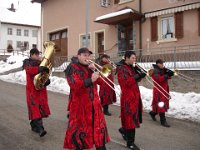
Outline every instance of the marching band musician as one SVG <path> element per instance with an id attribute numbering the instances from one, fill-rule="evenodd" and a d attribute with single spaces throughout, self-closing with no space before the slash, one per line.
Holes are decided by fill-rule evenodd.
<path id="1" fill-rule="evenodd" d="M 103 108 L 104 114 L 108 116 L 111 116 L 111 113 L 109 111 L 109 105 L 115 102 L 116 102 L 116 95 L 115 91 L 108 86 L 104 81 L 100 86 L 99 95 L 100 96 L 101 104 Z M 110 60 L 110 58 L 111 57 L 105 54 L 104 53 L 101 57 L 100 55 L 100 65 L 102 66 L 108 64 L 110 64 L 109 58 Z M 112 72 L 108 77 L 113 83 L 114 80 L 114 76 Z M 111 85 L 114 89 L 114 85 L 113 84 L 108 81 L 110 80 L 104 79 Z"/>
<path id="2" fill-rule="evenodd" d="M 117 75 L 119 84 L 121 88 L 121 97 L 120 101 L 121 107 L 121 122 L 122 126 L 119 130 L 119 131 L 122 135 L 122 136 L 127 142 L 127 146 L 129 149 L 136 150 L 140 150 L 140 148 L 139 147 L 135 145 L 135 128 L 139 128 L 140 127 L 140 123 L 142 123 L 142 103 L 140 95 L 140 91 L 138 86 L 138 82 L 147 75 L 138 68 L 137 67 L 133 67 L 133 65 L 136 61 L 136 54 L 132 51 L 126 51 L 124 58 L 126 60 L 120 61 L 120 62 L 117 67 Z"/>
<path id="3" fill-rule="evenodd" d="M 78 62 L 78 57 L 77 56 L 73 56 L 71 59 L 71 62 L 70 63 L 64 71 L 65 75 L 66 79 L 67 77 L 67 73 L 71 70 L 72 64 L 77 64 Z M 68 105 L 67 109 L 68 113 L 70 110 L 70 106 L 73 93 L 71 89 L 70 90 L 68 101 Z M 69 118 L 69 112 L 67 115 L 67 118 Z"/>
<path id="4" fill-rule="evenodd" d="M 153 121 L 156 121 L 156 115 L 159 114 L 160 118 L 160 122 L 162 126 L 166 127 L 170 127 L 166 120 L 165 113 L 169 108 L 169 100 L 170 98 L 169 93 L 169 89 L 168 80 L 171 79 L 172 76 L 174 76 L 174 72 L 164 67 L 164 62 L 162 59 L 158 59 L 157 61 L 156 59 L 156 64 L 153 64 L 154 70 L 152 75 L 152 79 L 156 82 L 154 82 L 153 94 L 152 107 L 152 111 L 149 113 Z M 156 84 L 154 83 L 157 82 L 160 86 L 160 87 Z M 163 106 L 158 105 L 160 104 L 163 104 Z M 164 93 L 165 95 L 165 96 L 163 95 Z"/>
<path id="5" fill-rule="evenodd" d="M 25 69 L 26 73 L 26 93 L 27 103 L 29 115 L 29 120 L 31 120 L 30 124 L 31 126 L 32 131 L 33 131 L 39 134 L 40 137 L 44 136 L 47 132 L 45 130 L 43 125 L 42 118 L 45 118 L 49 116 L 50 114 L 50 110 L 48 104 L 47 92 L 46 87 L 47 86 L 50 84 L 50 80 L 48 79 L 45 83 L 45 88 L 44 88 L 40 90 L 36 90 L 34 84 L 34 77 L 39 73 L 45 73 L 43 72 L 49 73 L 49 69 L 48 68 L 43 66 L 39 66 L 41 61 L 40 60 L 39 52 L 38 49 L 35 48 L 30 50 L 30 57 L 29 59 L 25 59 L 23 63 L 23 69 Z"/>
<path id="6" fill-rule="evenodd" d="M 97 84 L 101 83 L 100 75 L 98 72 L 94 72 L 90 69 L 95 69 L 94 63 L 89 65 L 89 59 L 92 52 L 86 48 L 82 48 L 78 50 L 78 63 L 71 64 L 71 68 L 67 70 L 66 74 L 68 83 L 73 93 L 70 104 L 70 113 L 68 125 L 64 142 L 64 148 L 80 150 L 85 149 L 91 149 L 94 144 L 97 150 L 106 150 L 105 144 L 110 141 L 110 139 L 107 130 L 106 123 L 100 102 L 97 91 Z"/>

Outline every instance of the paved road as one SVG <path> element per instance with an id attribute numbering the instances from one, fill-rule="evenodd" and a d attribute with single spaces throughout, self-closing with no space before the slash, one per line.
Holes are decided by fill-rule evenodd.
<path id="1" fill-rule="evenodd" d="M 41 138 L 30 130 L 30 128 L 27 113 L 27 108 L 25 98 L 25 86 L 16 84 L 8 83 L 0 81 L 0 150 L 62 150 L 63 141 L 67 124 L 66 114 L 67 96 L 63 94 L 49 92 L 49 102 L 52 114 L 50 117 L 44 120 L 44 124 L 46 129 L 48 133 L 45 137 Z M 144 113 L 144 122 L 140 129 L 137 130 L 136 135 L 136 144 L 145 150 L 200 150 L 200 124 L 169 118 L 168 117 L 168 122 L 173 126 L 170 128 L 165 128 L 160 126 L 158 122 L 152 122 L 147 113 Z M 126 150 L 125 143 L 118 132 L 118 128 L 120 127 L 119 108 L 118 106 L 112 106 L 111 111 L 114 115 L 111 117 L 106 117 L 109 133 L 113 141 L 106 145 L 108 150 Z"/>

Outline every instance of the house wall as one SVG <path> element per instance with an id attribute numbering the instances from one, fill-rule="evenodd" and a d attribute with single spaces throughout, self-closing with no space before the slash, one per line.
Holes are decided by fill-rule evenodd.
<path id="1" fill-rule="evenodd" d="M 42 23 L 43 37 L 43 41 L 49 40 L 49 33 L 59 30 L 67 28 L 68 32 L 68 55 L 70 56 L 75 55 L 80 47 L 80 34 L 84 34 L 86 29 L 85 24 L 85 1 L 81 0 L 48 0 L 42 4 L 42 13 L 43 19 Z M 139 0 L 134 0 L 130 2 L 122 4 L 113 4 L 112 0 L 110 5 L 106 8 L 100 6 L 100 1 L 89 0 L 89 20 L 88 25 L 89 33 L 91 33 L 91 43 L 90 49 L 95 53 L 95 32 L 104 31 L 105 35 L 105 50 L 111 49 L 117 42 L 117 30 L 116 26 L 112 25 L 107 25 L 99 23 L 95 23 L 94 20 L 99 16 L 119 10 L 126 7 L 130 7 L 138 11 L 139 11 Z M 147 18 L 142 24 L 142 49 L 151 48 L 156 48 L 168 46 L 174 46 L 195 44 L 199 44 L 200 38 L 198 35 L 198 26 L 197 10 L 184 11 L 184 37 L 175 42 L 159 43 L 155 42 L 151 42 L 151 38 L 150 23 L 150 18 Z M 148 0 L 142 0 L 142 11 L 143 13 L 165 8 L 177 6 L 195 2 L 199 2 L 199 0 L 187 0 L 183 1 L 179 0 L 176 0 L 175 3 L 171 3 L 167 0 L 151 0 L 151 4 Z M 136 49 L 140 48 L 139 47 L 139 22 L 136 22 Z M 114 47 L 112 51 L 117 51 L 117 47 Z"/>
<path id="2" fill-rule="evenodd" d="M 198 10 L 196 9 L 194 10 L 184 11 L 183 14 L 183 28 L 184 34 L 183 38 L 179 39 L 176 40 L 178 41 L 170 42 L 159 43 L 157 42 L 151 42 L 151 29 L 150 18 L 147 18 L 145 22 L 142 25 L 143 32 L 142 33 L 142 44 L 143 42 L 142 48 L 145 49 L 149 49 L 163 47 L 184 46 L 182 45 L 196 45 L 200 44 L 200 37 L 198 34 Z"/>

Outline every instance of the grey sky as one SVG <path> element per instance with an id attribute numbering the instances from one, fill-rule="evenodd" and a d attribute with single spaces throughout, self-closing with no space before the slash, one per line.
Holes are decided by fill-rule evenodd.
<path id="1" fill-rule="evenodd" d="M 0 0 L 0 21 L 5 22 L 19 23 L 23 24 L 36 25 L 40 25 L 41 19 L 40 20 L 41 14 L 41 8 L 40 4 L 36 3 L 32 4 L 30 1 L 32 0 Z M 17 9 L 16 12 L 12 12 L 6 9 L 10 7 L 11 3 L 14 3 L 14 7 Z"/>

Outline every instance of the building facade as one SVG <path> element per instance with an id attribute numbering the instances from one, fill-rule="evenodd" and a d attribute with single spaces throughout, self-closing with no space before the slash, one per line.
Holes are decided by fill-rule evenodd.
<path id="1" fill-rule="evenodd" d="M 196 45 L 200 44 L 200 0 L 121 0 L 88 0 L 88 15 L 86 18 L 86 1 L 82 0 L 34 0 L 32 1 L 41 3 L 42 9 L 42 41 L 46 41 L 50 40 L 56 42 L 56 56 L 65 56 L 70 57 L 76 54 L 78 48 L 88 46 L 95 54 L 107 52 L 112 52 L 113 55 L 117 55 L 122 51 L 143 49 L 153 51 L 158 48 L 188 45 Z M 87 27 L 88 29 L 88 35 L 86 36 Z"/>
<path id="2" fill-rule="evenodd" d="M 34 47 L 41 49 L 40 42 L 41 42 L 40 37 L 41 33 L 40 35 L 41 29 L 40 31 L 40 26 L 35 26 L 23 24 L 14 23 L 4 22 L 0 22 L 0 50 L 3 51 L 11 50 L 10 51 L 14 50 L 23 51 L 29 50 Z"/>

